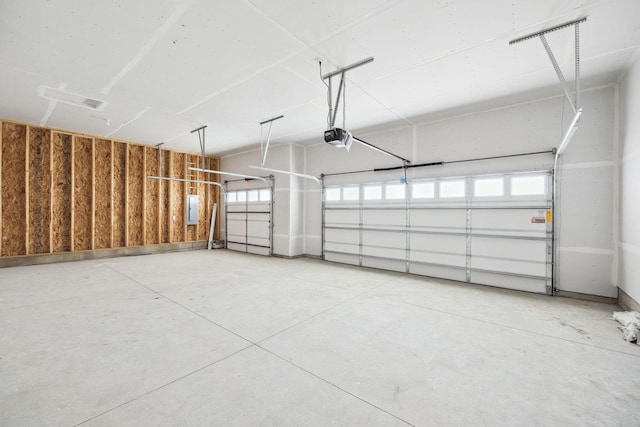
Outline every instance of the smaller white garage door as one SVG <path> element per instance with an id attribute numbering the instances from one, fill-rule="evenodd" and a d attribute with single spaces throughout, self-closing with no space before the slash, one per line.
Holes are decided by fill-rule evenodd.
<path id="1" fill-rule="evenodd" d="M 226 225 L 226 237 L 227 249 L 263 255 L 271 255 L 272 251 L 272 196 L 270 188 L 252 188 L 254 189 L 227 191 L 226 196 L 226 209 L 225 213 Z"/>

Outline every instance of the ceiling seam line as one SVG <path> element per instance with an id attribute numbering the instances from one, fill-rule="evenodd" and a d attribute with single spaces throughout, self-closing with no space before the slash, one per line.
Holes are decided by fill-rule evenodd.
<path id="1" fill-rule="evenodd" d="M 177 115 L 182 115 L 192 110 L 209 101 L 219 95 L 283 63 L 306 50 L 311 50 L 320 56 L 324 56 L 314 47 L 319 44 L 339 34 L 356 25 L 366 18 L 379 14 L 403 0 L 398 0 L 387 4 L 374 12 L 362 15 L 355 20 L 340 29 L 310 43 L 303 41 L 277 21 L 264 13 L 250 0 L 244 0 L 245 4 L 249 5 L 256 10 L 259 14 L 282 30 L 295 40 L 303 45 L 300 49 L 276 62 L 263 68 L 245 79 L 233 83 L 207 96 L 196 103 L 178 112 Z M 324 58 L 326 61 L 335 66 L 330 60 Z"/>
<path id="2" fill-rule="evenodd" d="M 107 85 L 101 92 L 103 94 L 109 94 L 114 87 L 131 71 L 140 63 L 149 52 L 153 49 L 160 39 L 166 35 L 171 30 L 175 24 L 185 13 L 191 9 L 194 0 L 184 0 L 177 4 L 175 10 L 171 15 L 154 33 L 149 40 L 146 41 L 136 54 Z"/>

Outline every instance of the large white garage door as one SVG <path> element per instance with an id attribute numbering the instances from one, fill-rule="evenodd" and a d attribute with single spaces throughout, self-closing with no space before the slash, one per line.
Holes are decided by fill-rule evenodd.
<path id="1" fill-rule="evenodd" d="M 552 177 L 550 172 L 533 172 L 416 180 L 406 184 L 393 182 L 330 186 L 324 187 L 323 204 L 323 258 L 332 261 L 404 272 L 540 293 L 552 293 Z"/>
<path id="2" fill-rule="evenodd" d="M 270 188 L 253 188 L 247 189 L 230 191 L 226 192 L 225 215 L 226 244 L 228 249 L 264 255 L 272 255 L 272 196 Z"/>

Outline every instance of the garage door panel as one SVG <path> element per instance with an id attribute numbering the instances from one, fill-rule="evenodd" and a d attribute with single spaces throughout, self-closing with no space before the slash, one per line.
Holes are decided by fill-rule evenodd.
<path id="1" fill-rule="evenodd" d="M 495 238 L 472 237 L 471 242 L 471 254 L 472 258 L 480 256 L 537 262 L 546 263 L 546 254 L 547 242 L 542 240 L 505 239 Z"/>
<path id="2" fill-rule="evenodd" d="M 497 274 L 493 273 L 477 272 L 471 271 L 471 282 L 474 283 L 522 291 L 538 293 L 546 293 L 546 280 L 538 279 Z"/>
<path id="3" fill-rule="evenodd" d="M 514 236 L 522 236 L 545 237 L 547 232 L 546 227 L 546 223 L 532 223 L 532 218 L 544 218 L 546 221 L 546 209 L 535 210 L 507 209 L 479 209 L 473 211 L 471 222 L 471 228 L 475 233 L 507 235 Z"/>
<path id="4" fill-rule="evenodd" d="M 387 259 L 373 258 L 363 257 L 362 264 L 363 266 L 368 267 L 379 269 L 392 271 L 405 272 L 406 268 L 406 262 L 403 260 L 395 260 Z"/>
<path id="5" fill-rule="evenodd" d="M 247 211 L 252 212 L 269 212 L 270 210 L 270 204 L 259 203 L 257 204 L 249 204 L 247 207 Z"/>
<path id="6" fill-rule="evenodd" d="M 519 261 L 515 260 L 500 259 L 477 256 L 471 258 L 471 268 L 474 269 L 485 270 L 509 273 L 513 274 L 526 275 L 545 277 L 546 273 L 546 262 Z"/>
<path id="7" fill-rule="evenodd" d="M 385 228 L 394 228 L 400 227 L 404 229 L 406 225 L 406 213 L 403 207 L 402 209 L 365 210 L 363 210 L 363 223 L 364 227 L 373 227 L 377 226 Z"/>
<path id="8" fill-rule="evenodd" d="M 325 229 L 325 237 L 326 243 L 345 243 L 358 244 L 359 240 L 360 230 L 338 229 Z"/>
<path id="9" fill-rule="evenodd" d="M 242 221 L 235 220 L 229 221 L 228 219 L 227 224 L 227 234 L 230 235 L 245 235 L 246 231 L 246 223 L 243 219 Z"/>
<path id="10" fill-rule="evenodd" d="M 242 204 L 227 204 L 226 207 L 228 213 L 235 212 L 239 212 L 243 215 L 246 210 L 246 205 Z"/>
<path id="11" fill-rule="evenodd" d="M 337 253 L 327 252 L 324 257 L 328 261 L 354 265 L 359 265 L 360 261 L 360 257 L 357 255 L 349 255 Z"/>
<path id="12" fill-rule="evenodd" d="M 410 237 L 410 246 L 411 250 L 438 252 L 462 254 L 466 254 L 466 236 L 452 236 L 428 234 L 412 234 Z"/>
<path id="13" fill-rule="evenodd" d="M 250 237 L 257 237 L 264 238 L 268 239 L 270 231 L 269 228 L 269 221 L 251 220 L 247 221 L 247 235 Z"/>
<path id="14" fill-rule="evenodd" d="M 364 246 L 362 250 L 363 255 L 379 257 L 380 258 L 385 258 L 398 259 L 404 261 L 406 258 L 406 250 L 404 249 L 387 248 L 381 247 L 370 247 Z"/>
<path id="15" fill-rule="evenodd" d="M 230 195 L 237 194 L 238 197 L 228 197 L 225 206 L 225 225 L 227 248 L 233 250 L 263 255 L 271 255 L 272 241 L 272 222 L 271 201 L 260 200 L 266 188 L 254 188 L 247 190 L 231 190 L 226 194 Z M 240 201 L 240 195 L 244 196 Z"/>
<path id="16" fill-rule="evenodd" d="M 410 262 L 425 263 L 465 268 L 466 264 L 466 254 L 454 254 L 430 252 L 426 252 L 410 251 Z"/>
<path id="17" fill-rule="evenodd" d="M 405 199 L 385 199 L 399 194 L 382 192 L 381 199 L 374 202 L 368 200 L 360 201 L 338 200 L 324 205 L 324 255 L 332 251 L 349 253 L 350 262 L 354 264 L 462 281 L 545 293 L 551 280 L 550 274 L 552 225 L 546 221 L 551 209 L 549 171 L 524 172 L 449 178 L 439 177 L 422 180 L 431 184 L 417 187 L 421 180 L 413 181 Z M 385 189 L 390 183 L 343 184 L 342 187 L 373 185 Z M 502 185 L 497 192 L 489 183 L 492 179 Z M 540 184 L 539 176 L 545 176 L 544 189 Z M 332 230 L 342 226 L 353 230 Z M 342 210 L 331 209 L 337 206 L 349 209 Z M 348 194 L 341 190 L 340 195 Z"/>
<path id="18" fill-rule="evenodd" d="M 270 251 L 269 247 L 266 247 L 250 246 L 251 245 L 247 246 L 246 252 L 259 255 L 268 256 L 270 255 Z"/>
<path id="19" fill-rule="evenodd" d="M 362 233 L 363 246 L 372 246 L 394 248 L 401 248 L 404 250 L 406 247 L 406 232 L 388 232 L 382 231 L 364 230 Z"/>
<path id="20" fill-rule="evenodd" d="M 231 250 L 246 252 L 246 245 L 233 242 L 230 239 L 227 243 L 227 248 Z"/>
<path id="21" fill-rule="evenodd" d="M 262 238 L 250 236 L 247 236 L 247 244 L 256 246 L 260 246 L 269 247 L 269 238 Z"/>
<path id="22" fill-rule="evenodd" d="M 358 210 L 338 209 L 340 210 L 325 210 L 325 224 L 330 225 L 339 225 L 343 224 L 354 225 L 358 225 L 360 222 L 360 214 Z"/>
<path id="23" fill-rule="evenodd" d="M 360 254 L 360 248 L 358 244 L 339 243 L 329 242 L 325 242 L 325 250 L 332 252 L 340 252 L 350 254 Z"/>
<path id="24" fill-rule="evenodd" d="M 409 271 L 410 273 L 420 275 L 458 281 L 466 281 L 466 272 L 461 269 L 456 269 L 439 266 L 420 264 L 415 263 L 410 265 Z"/>
<path id="25" fill-rule="evenodd" d="M 431 230 L 446 229 L 466 229 L 466 209 L 434 209 L 430 210 L 424 209 L 411 210 L 410 221 L 411 229 L 427 229 Z"/>

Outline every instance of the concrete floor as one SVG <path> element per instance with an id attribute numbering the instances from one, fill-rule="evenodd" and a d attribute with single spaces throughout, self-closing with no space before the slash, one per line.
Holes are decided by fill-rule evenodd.
<path id="1" fill-rule="evenodd" d="M 611 316 L 617 306 L 536 295 L 338 265 L 309 259 L 284 260 L 218 250 L 186 252 L 4 269 L 0 273 L 0 426 L 73 425 L 108 426 L 183 425 L 258 426 L 549 425 L 640 426 L 640 346 L 624 342 Z"/>

